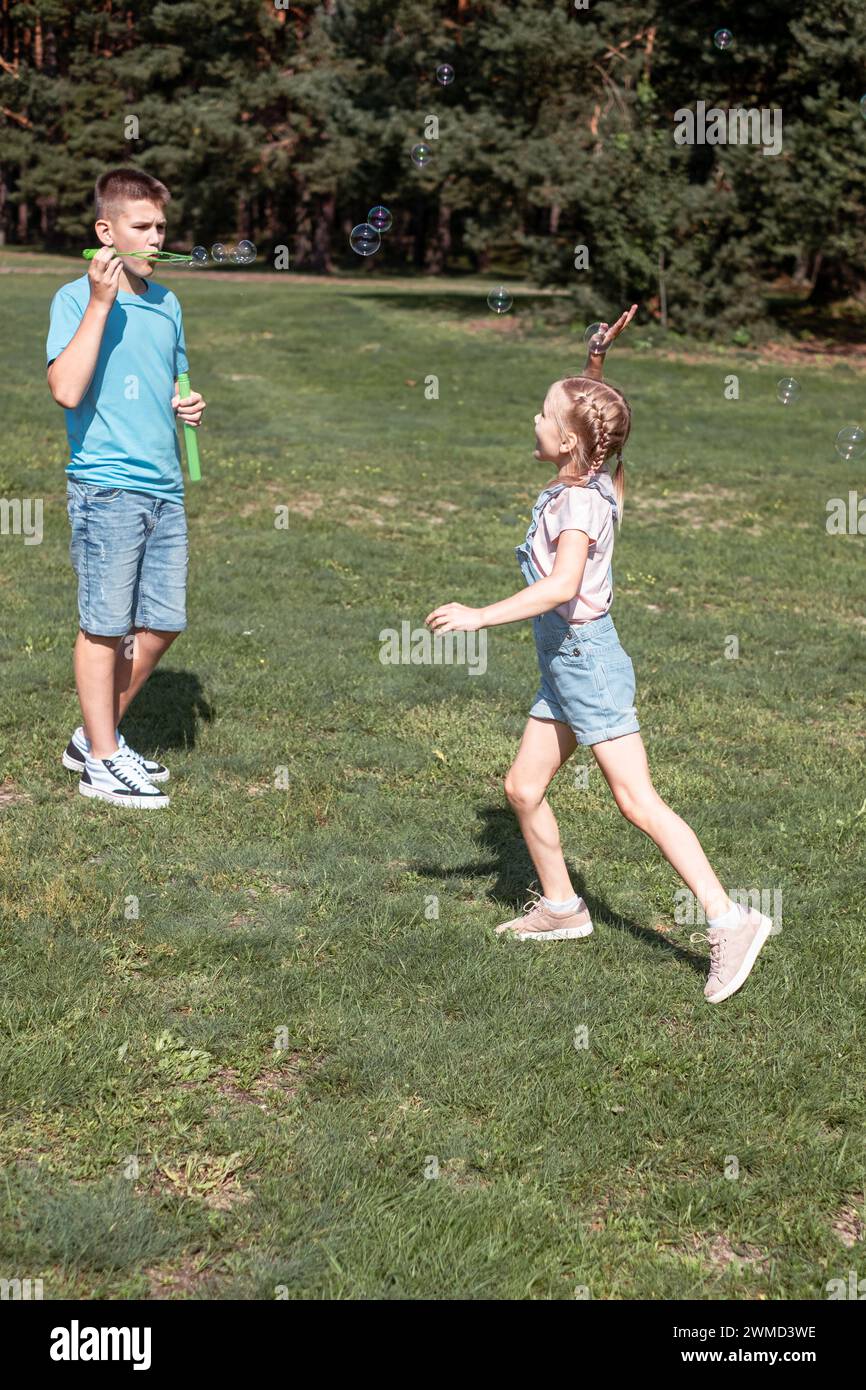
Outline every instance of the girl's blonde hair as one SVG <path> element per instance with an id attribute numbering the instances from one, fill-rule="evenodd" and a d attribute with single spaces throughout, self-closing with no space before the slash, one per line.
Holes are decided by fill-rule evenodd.
<path id="1" fill-rule="evenodd" d="M 625 479 L 622 451 L 629 436 L 631 423 L 631 410 L 628 402 L 621 392 L 607 383 L 583 376 L 565 378 L 553 383 L 546 396 L 544 410 L 558 425 L 563 443 L 570 432 L 577 437 L 566 469 L 548 484 L 563 483 L 572 486 L 586 486 L 587 481 L 601 471 L 610 471 L 605 465 L 614 454 L 618 462 L 612 480 L 617 503 L 618 525 L 622 523 L 624 509 Z"/>

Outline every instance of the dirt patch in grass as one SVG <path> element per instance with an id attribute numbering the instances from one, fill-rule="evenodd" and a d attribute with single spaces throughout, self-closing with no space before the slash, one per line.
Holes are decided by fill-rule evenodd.
<path id="1" fill-rule="evenodd" d="M 234 1104 L 254 1105 L 265 1113 L 273 1112 L 293 1100 L 308 1075 L 323 1065 L 325 1059 L 323 1054 L 310 1058 L 300 1051 L 294 1051 L 286 1055 L 286 1060 L 279 1065 L 266 1066 L 247 1086 L 240 1084 L 238 1071 L 230 1067 L 220 1069 L 211 1076 L 209 1084 L 216 1083 L 218 1093 Z M 211 1106 L 211 1113 L 216 1113 L 219 1107 Z"/>
<path id="2" fill-rule="evenodd" d="M 657 919 L 650 924 L 650 929 L 655 932 L 662 935 L 667 935 L 674 931 L 676 924 L 668 918 L 664 919 Z M 647 605 L 649 608 L 653 605 Z"/>
<path id="3" fill-rule="evenodd" d="M 836 1236 L 846 1248 L 851 1248 L 863 1239 L 866 1228 L 861 1211 L 852 1205 L 845 1205 L 832 1220 L 831 1227 Z"/>
<path id="4" fill-rule="evenodd" d="M 830 340 L 814 337 L 802 339 L 798 342 L 785 344 L 770 343 L 762 347 L 759 352 L 760 359 L 774 363 L 807 366 L 825 366 L 835 360 L 843 360 L 853 367 L 866 368 L 866 348 L 862 343 Z"/>
<path id="5" fill-rule="evenodd" d="M 494 315 L 492 312 L 490 317 L 467 320 L 463 326 L 465 331 L 475 334 L 487 331 L 496 332 L 502 334 L 519 334 L 522 326 L 519 318 L 506 315 Z"/>
<path id="6" fill-rule="evenodd" d="M 431 514 L 430 504 L 418 505 L 414 500 L 392 494 L 379 495 L 374 499 L 384 509 L 395 513 L 400 508 L 398 516 L 387 517 L 373 507 L 360 502 L 356 491 L 346 488 L 339 488 L 328 494 L 305 490 L 292 496 L 285 485 L 268 484 L 264 490 L 274 498 L 278 498 L 287 506 L 290 520 L 292 516 L 310 520 L 333 498 L 340 502 L 340 522 L 350 527 L 373 526 L 377 528 L 388 526 L 396 532 L 416 531 L 419 521 L 431 526 L 443 525 L 444 517 Z M 261 497 L 245 503 L 235 515 L 246 517 L 261 513 L 266 504 Z M 452 513 L 460 510 L 459 504 L 444 500 L 437 500 L 431 504 L 436 511 Z"/>
<path id="7" fill-rule="evenodd" d="M 728 1270 L 732 1265 L 738 1268 L 749 1267 L 758 1267 L 766 1263 L 770 1258 L 769 1254 L 761 1251 L 759 1247 L 746 1243 L 733 1244 L 725 1235 L 718 1233 L 711 1236 L 693 1234 L 686 1243 L 669 1247 L 669 1252 L 681 1257 L 697 1259 L 707 1268 L 720 1272 Z"/>
<path id="8" fill-rule="evenodd" d="M 19 789 L 11 779 L 6 779 L 0 786 L 0 811 L 9 806 L 22 803 L 28 803 L 32 800 L 29 794 Z"/>
<path id="9" fill-rule="evenodd" d="M 446 1180 L 450 1186 L 459 1190 L 475 1190 L 487 1188 L 491 1185 L 490 1180 L 482 1175 L 478 1170 L 472 1167 L 466 1158 L 453 1158 L 444 1161 L 441 1165 L 439 1171 L 439 1180 Z"/>
<path id="10" fill-rule="evenodd" d="M 709 502 L 733 505 L 735 501 L 741 502 L 741 496 L 736 490 L 714 486 L 697 491 L 670 492 L 666 495 L 629 497 L 627 506 L 640 516 L 657 517 L 666 521 L 681 521 L 695 527 L 713 531 L 748 526 L 754 531 L 754 521 L 751 516 L 745 519 L 740 514 L 708 520 L 701 505 Z"/>
<path id="11" fill-rule="evenodd" d="M 256 919 L 252 914 L 243 912 L 237 912 L 227 925 L 228 929 L 237 928 L 255 923 Z"/>
<path id="12" fill-rule="evenodd" d="M 611 1211 L 613 1200 L 611 1193 L 603 1193 L 598 1199 L 589 1215 L 587 1227 L 591 1233 L 598 1234 L 605 1230 L 607 1218 Z"/>
<path id="13" fill-rule="evenodd" d="M 225 1211 L 240 1203 L 250 1200 L 251 1195 L 241 1183 L 240 1175 L 248 1164 L 245 1156 L 239 1151 L 227 1156 L 217 1156 L 195 1151 L 176 1159 L 164 1161 L 157 1159 L 148 1184 L 150 1194 L 156 1196 L 168 1193 L 187 1199 L 199 1199 L 210 1209 Z"/>
<path id="14" fill-rule="evenodd" d="M 167 1266 L 154 1266 L 144 1269 L 143 1273 L 148 1281 L 148 1289 L 147 1298 L 157 1300 L 184 1298 L 193 1296 L 209 1283 L 208 1276 L 200 1269 L 200 1261 L 192 1256 L 187 1256 L 178 1264 Z"/>

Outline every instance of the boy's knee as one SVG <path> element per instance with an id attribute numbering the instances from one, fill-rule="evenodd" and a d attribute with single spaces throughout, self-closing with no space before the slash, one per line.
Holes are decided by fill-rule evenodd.
<path id="1" fill-rule="evenodd" d="M 151 627 L 135 627 L 133 630 L 136 635 L 149 635 L 155 637 L 166 647 L 170 645 L 186 629 L 169 630 L 159 629 Z"/>

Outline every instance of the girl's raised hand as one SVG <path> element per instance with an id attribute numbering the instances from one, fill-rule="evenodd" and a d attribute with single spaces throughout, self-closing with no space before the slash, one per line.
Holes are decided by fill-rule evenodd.
<path id="1" fill-rule="evenodd" d="M 631 322 L 638 308 L 638 304 L 633 304 L 630 309 L 624 312 L 612 326 L 605 323 L 600 323 L 600 333 L 592 340 L 593 344 L 590 350 L 590 356 L 600 356 L 607 352 L 613 342 Z"/>
<path id="2" fill-rule="evenodd" d="M 435 635 L 439 635 L 452 631 L 474 631 L 483 627 L 482 610 L 453 602 L 437 608 L 427 615 L 424 623 L 433 629 Z"/>

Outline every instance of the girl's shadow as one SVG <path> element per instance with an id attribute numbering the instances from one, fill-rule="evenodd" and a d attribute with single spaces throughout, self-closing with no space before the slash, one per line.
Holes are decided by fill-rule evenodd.
<path id="1" fill-rule="evenodd" d="M 518 916 L 529 896 L 527 889 L 533 886 L 540 892 L 535 869 L 527 850 L 513 813 L 506 808 L 486 806 L 480 809 L 482 828 L 480 840 L 489 853 L 486 859 L 445 869 L 438 865 L 416 864 L 416 871 L 432 879 L 470 878 L 497 873 L 496 882 L 488 889 L 487 897 L 501 915 L 497 920 L 507 920 L 509 916 Z M 612 910 L 605 902 L 586 890 L 583 875 L 567 863 L 575 890 L 587 903 L 595 927 L 602 924 L 626 931 L 645 944 L 671 953 L 702 975 L 706 974 L 706 959 L 687 948 L 640 924 L 628 915 Z"/>

